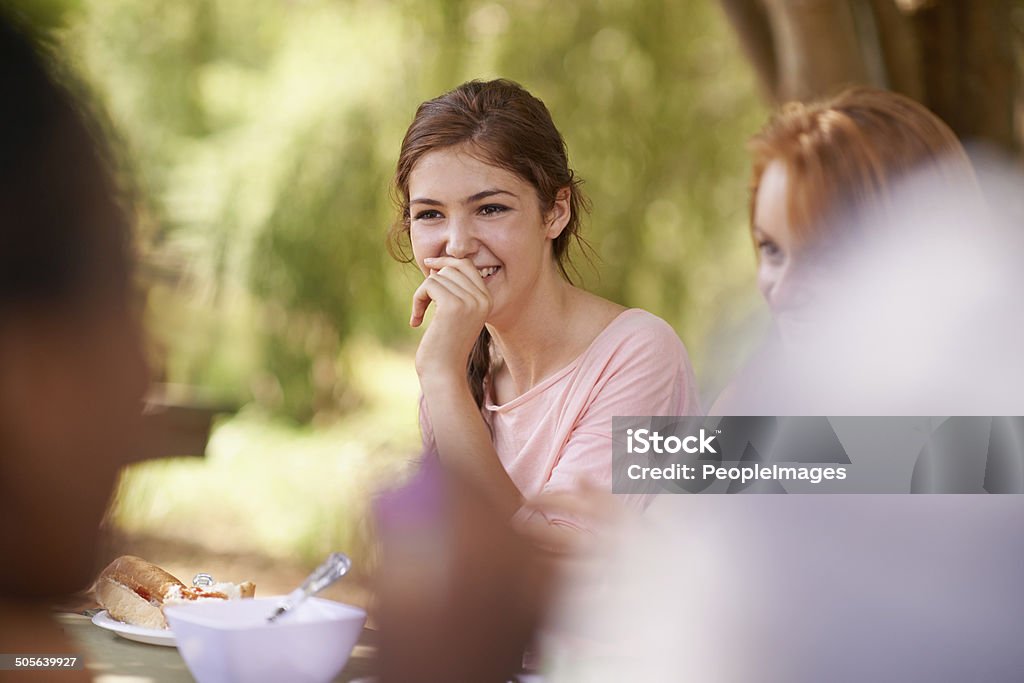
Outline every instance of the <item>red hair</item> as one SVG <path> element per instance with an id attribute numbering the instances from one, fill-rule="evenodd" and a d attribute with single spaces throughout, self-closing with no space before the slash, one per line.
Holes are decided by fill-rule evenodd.
<path id="1" fill-rule="evenodd" d="M 893 183 L 924 167 L 939 171 L 952 187 L 974 187 L 976 183 L 971 165 L 957 137 L 945 123 L 921 104 L 903 95 L 868 87 L 853 87 L 832 98 L 811 104 L 794 103 L 786 104 L 750 142 L 753 164 L 750 204 L 751 229 L 761 177 L 769 164 L 778 160 L 786 167 L 788 181 L 787 213 L 797 246 L 806 246 L 826 238 L 834 217 L 856 218 L 865 212 L 888 208 L 888 189 Z"/>

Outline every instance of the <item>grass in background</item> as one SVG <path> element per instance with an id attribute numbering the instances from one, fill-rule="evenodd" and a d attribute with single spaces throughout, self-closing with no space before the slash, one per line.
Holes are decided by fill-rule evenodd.
<path id="1" fill-rule="evenodd" d="M 403 479 L 418 452 L 419 440 L 417 417 L 418 385 L 411 357 L 360 341 L 350 351 L 351 382 L 362 398 L 360 406 L 331 426 L 318 428 L 291 426 L 249 409 L 216 425 L 204 458 L 171 458 L 132 465 L 122 476 L 112 513 L 114 525 L 126 533 L 189 541 L 223 552 L 256 553 L 308 564 L 317 562 L 333 550 L 345 551 L 362 566 L 372 563 L 372 543 L 368 513 L 373 494 Z"/>

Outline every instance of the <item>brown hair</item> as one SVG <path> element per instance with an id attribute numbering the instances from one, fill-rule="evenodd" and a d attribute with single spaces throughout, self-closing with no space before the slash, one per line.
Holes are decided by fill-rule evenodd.
<path id="1" fill-rule="evenodd" d="M 413 258 L 406 249 L 410 225 L 409 198 L 409 178 L 417 163 L 428 153 L 453 146 L 467 144 L 481 160 L 510 172 L 533 185 L 537 193 L 542 212 L 553 209 L 559 191 L 568 187 L 570 194 L 570 217 L 561 234 L 553 240 L 553 256 L 562 275 L 571 281 L 568 269 L 572 267 L 568 253 L 571 242 L 584 243 L 579 235 L 581 215 L 589 206 L 580 188 L 581 182 L 569 165 L 566 146 L 544 103 L 515 82 L 498 79 L 490 81 L 469 81 L 438 97 L 421 104 L 403 140 L 393 184 L 393 195 L 399 214 L 388 233 L 388 250 L 398 261 L 411 262 Z M 490 335 L 485 327 L 481 332 L 468 361 L 467 376 L 474 399 L 479 407 L 483 405 L 483 384 L 491 366 Z"/>
<path id="2" fill-rule="evenodd" d="M 892 183 L 925 166 L 940 173 L 952 186 L 976 183 L 972 167 L 957 137 L 945 123 L 921 104 L 905 96 L 880 89 L 858 86 L 844 91 L 830 99 L 808 104 L 794 102 L 784 106 L 750 142 L 753 164 L 750 204 L 751 228 L 762 174 L 770 163 L 777 160 L 785 165 L 789 179 L 787 209 L 790 226 L 798 246 L 807 246 L 823 237 L 834 217 L 856 218 L 865 211 L 886 210 L 888 201 L 888 190 Z"/>

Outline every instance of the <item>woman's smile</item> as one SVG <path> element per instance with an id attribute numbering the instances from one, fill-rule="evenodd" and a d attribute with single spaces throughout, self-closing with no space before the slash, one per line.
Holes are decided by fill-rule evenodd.
<path id="1" fill-rule="evenodd" d="M 480 276 L 487 282 L 496 275 L 499 271 L 501 267 L 499 266 L 492 266 L 478 269 Z"/>

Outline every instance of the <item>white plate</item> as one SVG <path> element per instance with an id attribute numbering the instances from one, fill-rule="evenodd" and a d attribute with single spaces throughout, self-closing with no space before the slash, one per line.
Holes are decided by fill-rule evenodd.
<path id="1" fill-rule="evenodd" d="M 176 643 L 173 632 L 169 630 L 146 628 L 124 623 L 112 618 L 105 609 L 93 615 L 92 621 L 95 625 L 111 631 L 124 638 L 139 642 L 155 645 L 175 647 Z"/>

